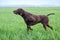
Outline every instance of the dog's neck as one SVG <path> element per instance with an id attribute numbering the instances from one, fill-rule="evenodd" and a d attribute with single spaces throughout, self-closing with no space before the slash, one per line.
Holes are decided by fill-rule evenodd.
<path id="1" fill-rule="evenodd" d="M 23 14 L 21 15 L 24 19 L 31 15 L 33 15 L 28 12 L 25 11 L 21 13 Z"/>
<path id="2" fill-rule="evenodd" d="M 28 15 L 25 14 L 25 10 L 24 13 L 23 11 L 21 16 L 24 18 Z"/>

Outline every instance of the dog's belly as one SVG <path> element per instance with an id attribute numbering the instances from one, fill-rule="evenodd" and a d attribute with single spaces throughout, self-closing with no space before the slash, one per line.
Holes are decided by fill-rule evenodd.
<path id="1" fill-rule="evenodd" d="M 38 23 L 39 23 L 41 22 L 37 20 L 35 21 L 29 21 L 28 20 L 27 25 L 34 25 Z"/>
<path id="2" fill-rule="evenodd" d="M 31 23 L 31 25 L 34 25 L 40 23 L 38 22 L 34 23 Z"/>
<path id="3" fill-rule="evenodd" d="M 34 25 L 38 23 L 40 23 L 41 20 L 39 16 L 30 16 L 26 18 L 28 19 L 24 21 L 27 23 L 25 24 L 30 25 Z"/>

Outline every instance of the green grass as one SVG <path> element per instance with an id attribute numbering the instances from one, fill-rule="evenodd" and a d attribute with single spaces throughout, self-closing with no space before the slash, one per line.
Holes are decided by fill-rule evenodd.
<path id="1" fill-rule="evenodd" d="M 18 15 L 16 15 L 13 13 L 13 9 L 14 10 L 18 8 L 0 8 L 0 40 L 60 40 L 60 8 L 56 7 L 58 8 L 45 8 L 41 7 L 43 8 L 22 8 L 25 10 L 33 14 L 39 14 L 37 15 L 42 14 L 48 15 L 47 14 L 52 12 L 56 14 L 53 16 L 54 15 L 49 16 L 50 24 L 53 28 L 55 30 L 52 30 L 47 27 L 47 31 L 45 31 L 42 25 L 42 24 L 39 23 L 39 24 L 32 26 L 33 30 L 34 31 L 29 31 L 29 35 L 26 30 L 26 25 L 22 17 Z"/>

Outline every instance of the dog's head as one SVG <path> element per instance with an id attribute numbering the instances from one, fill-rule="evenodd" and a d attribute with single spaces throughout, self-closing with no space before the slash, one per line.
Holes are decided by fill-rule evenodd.
<path id="1" fill-rule="evenodd" d="M 13 14 L 23 15 L 24 10 L 21 8 L 18 9 L 13 11 L 15 13 Z"/>

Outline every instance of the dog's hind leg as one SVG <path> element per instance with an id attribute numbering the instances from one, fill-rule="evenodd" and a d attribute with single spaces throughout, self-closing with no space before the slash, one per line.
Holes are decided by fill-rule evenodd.
<path id="1" fill-rule="evenodd" d="M 43 24 L 44 29 L 46 30 L 46 26 L 47 25 Z"/>
<path id="2" fill-rule="evenodd" d="M 53 28 L 49 25 L 47 25 L 49 28 L 53 30 Z"/>

